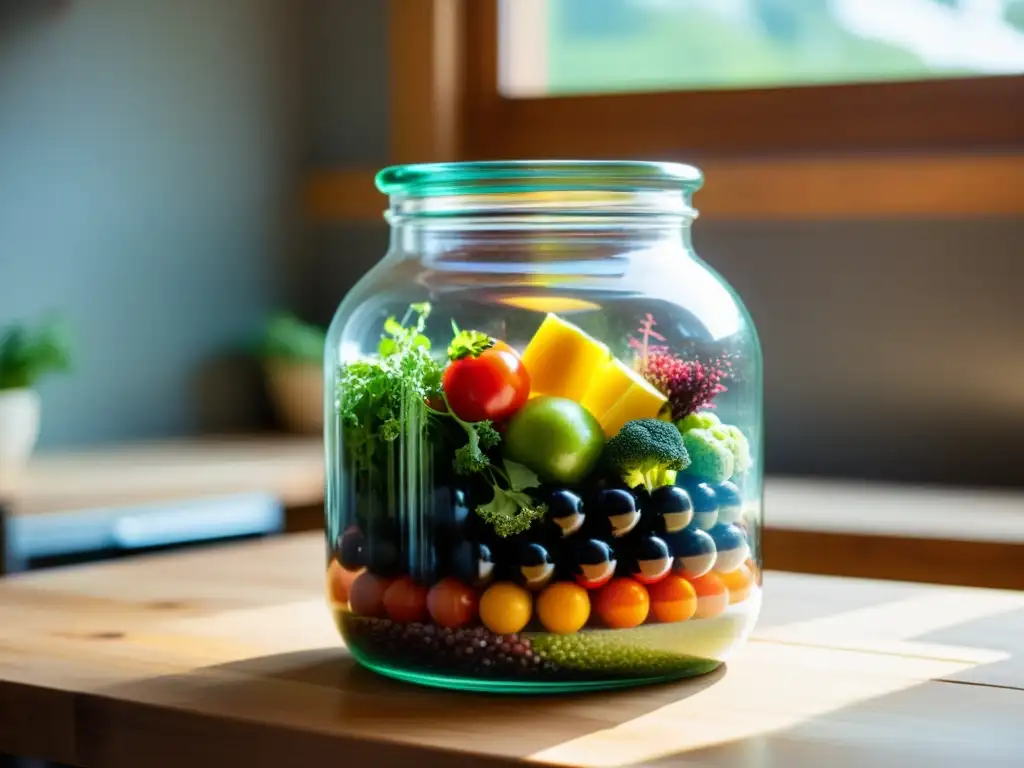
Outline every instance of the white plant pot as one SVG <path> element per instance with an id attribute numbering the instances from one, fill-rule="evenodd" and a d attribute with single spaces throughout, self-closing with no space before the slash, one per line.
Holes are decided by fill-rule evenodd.
<path id="1" fill-rule="evenodd" d="M 39 432 L 41 405 L 39 395 L 30 388 L 0 390 L 0 496 L 13 492 L 36 445 Z"/>

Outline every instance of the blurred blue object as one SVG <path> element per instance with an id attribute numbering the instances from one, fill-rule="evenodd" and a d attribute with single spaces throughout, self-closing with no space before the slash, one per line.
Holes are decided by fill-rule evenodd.
<path id="1" fill-rule="evenodd" d="M 45 563 L 100 559 L 153 549 L 220 540 L 277 533 L 284 531 L 284 506 L 280 500 L 269 494 L 255 493 L 148 504 L 141 506 L 92 509 L 71 512 L 7 517 L 5 529 L 5 570 L 9 573 L 34 568 Z"/>

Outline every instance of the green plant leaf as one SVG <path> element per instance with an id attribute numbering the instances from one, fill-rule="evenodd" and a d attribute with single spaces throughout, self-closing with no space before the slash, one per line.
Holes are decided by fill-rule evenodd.
<path id="1" fill-rule="evenodd" d="M 69 371 L 71 364 L 71 344 L 66 326 L 56 318 L 47 318 L 34 328 L 21 324 L 12 325 L 0 332 L 0 389 L 20 388 L 33 386 L 44 374 Z"/>
<path id="2" fill-rule="evenodd" d="M 510 487 L 512 491 L 521 491 L 528 488 L 537 488 L 540 484 L 539 476 L 524 465 L 505 458 L 503 461 Z"/>

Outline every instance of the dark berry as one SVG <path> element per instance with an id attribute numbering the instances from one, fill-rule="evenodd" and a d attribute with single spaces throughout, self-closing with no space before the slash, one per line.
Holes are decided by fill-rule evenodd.
<path id="1" fill-rule="evenodd" d="M 382 531 L 371 531 L 366 540 L 366 565 L 369 571 L 377 575 L 386 577 L 398 575 L 402 571 L 401 566 L 399 549 L 393 540 Z"/>
<path id="2" fill-rule="evenodd" d="M 454 546 L 451 553 L 451 569 L 455 576 L 464 582 L 478 588 L 485 586 L 492 580 L 494 571 L 494 560 L 490 547 L 484 543 L 465 540 Z"/>
<path id="3" fill-rule="evenodd" d="M 683 529 L 689 525 L 693 518 L 694 506 L 692 499 L 685 489 L 674 486 L 662 486 L 652 491 L 648 504 L 644 506 L 644 512 L 652 514 L 657 518 L 653 528 L 657 533 L 673 533 Z"/>
<path id="4" fill-rule="evenodd" d="M 690 527 L 683 530 L 666 536 L 666 542 L 669 546 L 674 558 L 673 570 L 686 578 L 696 578 L 709 572 L 715 564 L 717 553 L 717 547 L 711 536 L 704 530 L 694 527 Z"/>
<path id="5" fill-rule="evenodd" d="M 718 507 L 718 524 L 731 524 L 739 522 L 742 517 L 742 497 L 739 488 L 732 482 L 726 481 L 714 486 Z"/>
<path id="6" fill-rule="evenodd" d="M 367 564 L 366 557 L 366 542 L 362 531 L 356 526 L 349 526 L 342 535 L 337 548 L 339 562 L 345 569 L 353 571 L 363 567 Z"/>
<path id="7" fill-rule="evenodd" d="M 539 543 L 529 543 L 520 548 L 517 558 L 517 569 L 515 577 L 519 583 L 531 590 L 539 590 L 548 584 L 554 574 L 555 564 L 548 550 Z"/>
<path id="8" fill-rule="evenodd" d="M 461 488 L 441 487 L 434 490 L 432 516 L 437 537 L 444 541 L 453 542 L 463 539 L 467 533 L 467 522 L 469 518 L 469 508 L 465 491 Z"/>
<path id="9" fill-rule="evenodd" d="M 557 532 L 563 537 L 567 537 L 577 532 L 582 526 L 585 520 L 583 500 L 575 493 L 567 489 L 556 489 L 548 496 L 547 501 L 548 506 L 547 519 L 553 523 Z"/>
<path id="10" fill-rule="evenodd" d="M 578 543 L 574 551 L 574 577 L 578 583 L 588 589 L 595 589 L 601 587 L 614 576 L 616 568 L 616 560 L 612 549 L 606 542 L 596 539 L 586 539 Z"/>
<path id="11" fill-rule="evenodd" d="M 669 547 L 663 539 L 653 535 L 641 536 L 631 547 L 630 566 L 630 573 L 638 581 L 645 584 L 653 584 L 662 579 L 671 570 L 673 563 L 673 557 Z"/>
<path id="12" fill-rule="evenodd" d="M 718 503 L 715 491 L 710 484 L 699 479 L 682 475 L 677 483 L 686 490 L 691 499 L 695 513 L 703 513 L 717 510 Z"/>
<path id="13" fill-rule="evenodd" d="M 614 488 L 601 491 L 597 494 L 596 507 L 604 532 L 614 538 L 620 538 L 630 532 L 636 527 L 640 517 L 634 496 L 627 490 Z"/>

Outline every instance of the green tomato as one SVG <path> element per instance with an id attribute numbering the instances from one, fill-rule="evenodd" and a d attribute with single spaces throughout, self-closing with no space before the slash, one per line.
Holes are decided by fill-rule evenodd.
<path id="1" fill-rule="evenodd" d="M 576 484 L 588 474 L 600 456 L 605 440 L 604 432 L 596 418 L 585 408 L 573 400 L 551 396 L 539 396 L 529 400 L 509 421 L 503 437 L 504 452 L 507 457 L 532 469 L 543 481 L 570 484 Z"/>

